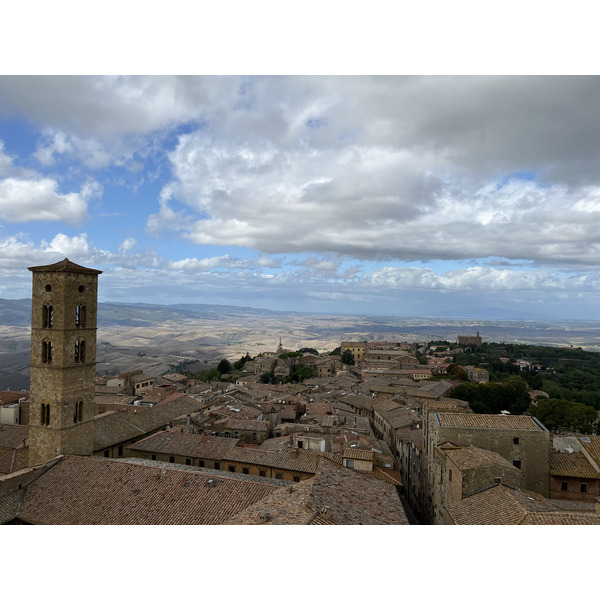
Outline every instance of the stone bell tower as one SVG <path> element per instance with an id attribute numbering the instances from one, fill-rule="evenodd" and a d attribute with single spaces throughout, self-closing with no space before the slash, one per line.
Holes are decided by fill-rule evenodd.
<path id="1" fill-rule="evenodd" d="M 62 454 L 92 455 L 94 439 L 94 413 L 98 275 L 101 271 L 80 266 L 66 259 L 51 265 L 30 267 L 33 276 L 32 291 L 29 461 L 30 465 L 40 464 Z"/>

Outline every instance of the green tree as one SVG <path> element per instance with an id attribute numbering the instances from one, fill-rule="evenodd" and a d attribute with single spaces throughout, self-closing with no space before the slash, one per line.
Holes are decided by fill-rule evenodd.
<path id="1" fill-rule="evenodd" d="M 223 359 L 218 363 L 217 368 L 220 374 L 227 374 L 231 372 L 232 370 L 231 362 L 226 359 Z"/>
<path id="2" fill-rule="evenodd" d="M 350 365 L 354 365 L 355 363 L 354 358 L 351 351 L 347 349 L 342 353 L 341 358 L 341 362 L 344 364 Z"/>
<path id="3" fill-rule="evenodd" d="M 297 367 L 297 368 L 291 378 L 291 380 L 297 382 L 301 382 L 307 379 L 314 377 L 316 371 L 312 367 L 305 365 L 301 365 Z"/>
<path id="4" fill-rule="evenodd" d="M 302 354 L 305 354 L 309 353 L 318 356 L 319 352 L 314 348 L 305 347 L 298 350 L 298 352 Z"/>
<path id="5" fill-rule="evenodd" d="M 597 418 L 597 413 L 594 408 L 586 405 L 559 398 L 539 398 L 536 405 L 531 405 L 528 410 L 531 415 L 537 418 L 550 430 L 565 430 L 583 433 L 592 433 L 594 429 L 594 423 Z"/>

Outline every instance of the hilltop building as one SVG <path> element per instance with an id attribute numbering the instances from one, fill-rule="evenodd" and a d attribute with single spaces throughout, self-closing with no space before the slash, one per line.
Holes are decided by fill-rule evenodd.
<path id="1" fill-rule="evenodd" d="M 465 346 L 482 347 L 482 339 L 478 330 L 476 336 L 458 336 L 457 342 L 459 346 Z"/>

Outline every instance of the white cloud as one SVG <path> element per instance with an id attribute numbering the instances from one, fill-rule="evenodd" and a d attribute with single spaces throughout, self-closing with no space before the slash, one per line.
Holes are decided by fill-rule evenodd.
<path id="1" fill-rule="evenodd" d="M 118 252 L 121 254 L 125 254 L 129 252 L 136 245 L 137 241 L 133 238 L 127 238 L 120 244 L 118 248 Z"/>
<path id="2" fill-rule="evenodd" d="M 84 184 L 79 192 L 73 192 L 65 194 L 58 193 L 58 184 L 56 180 L 48 178 L 30 179 L 31 180 L 8 177 L 0 181 L 0 219 L 8 222 L 51 221 L 63 221 L 75 226 L 81 225 L 86 217 L 88 204 L 91 199 L 101 194 L 101 188 L 97 182 L 89 181 Z"/>

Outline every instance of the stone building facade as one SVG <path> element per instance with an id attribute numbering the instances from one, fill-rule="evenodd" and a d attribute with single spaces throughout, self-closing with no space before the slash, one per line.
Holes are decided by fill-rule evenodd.
<path id="1" fill-rule="evenodd" d="M 96 333 L 97 323 L 97 295 L 99 270 L 86 268 L 65 259 L 52 265 L 29 267 L 32 274 L 32 311 L 31 330 L 29 463 L 34 466 L 64 454 L 92 455 L 94 441 Z"/>
<path id="2" fill-rule="evenodd" d="M 426 436 L 426 452 L 432 458 L 437 447 L 447 441 L 459 446 L 474 446 L 495 452 L 506 459 L 521 472 L 520 488 L 536 492 L 546 497 L 549 495 L 549 462 L 550 444 L 549 431 L 535 418 L 529 416 L 431 412 L 427 415 Z"/>

